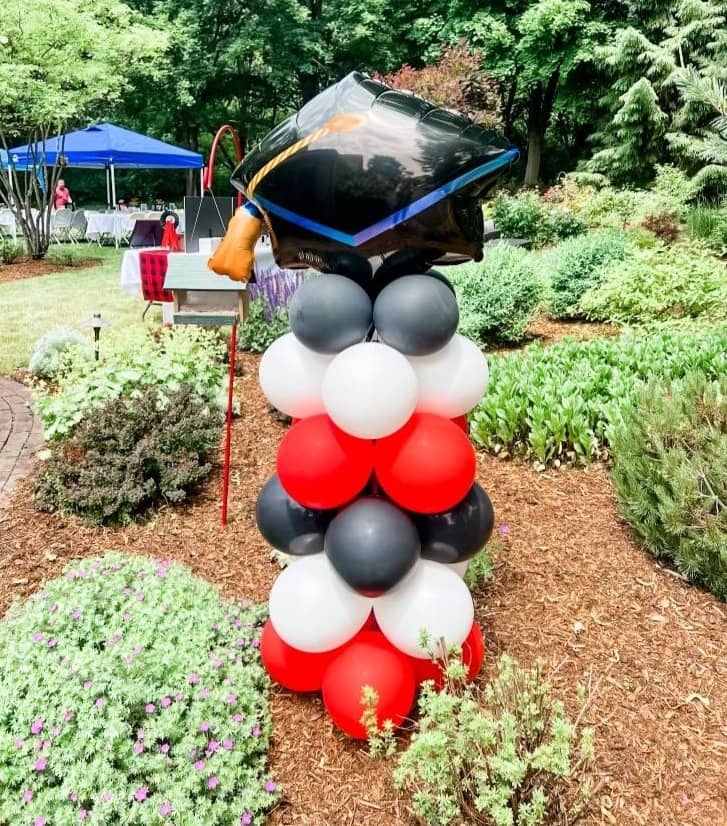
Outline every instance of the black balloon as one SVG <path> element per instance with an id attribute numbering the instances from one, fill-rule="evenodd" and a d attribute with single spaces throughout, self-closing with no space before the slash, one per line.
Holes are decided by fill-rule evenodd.
<path id="1" fill-rule="evenodd" d="M 307 280 L 296 291 L 290 303 L 289 310 L 292 332 L 301 343 L 310 349 L 320 353 L 337 353 L 356 343 L 363 341 L 371 327 L 373 318 L 371 301 L 364 289 L 352 280 L 340 275 L 324 274 Z"/>
<path id="2" fill-rule="evenodd" d="M 276 473 L 263 486 L 257 499 L 255 515 L 258 527 L 263 536 L 274 548 L 292 555 L 305 555 L 322 552 L 324 547 L 324 535 L 333 516 L 333 511 L 313 510 L 300 505 L 285 492 Z"/>
<path id="3" fill-rule="evenodd" d="M 434 514 L 412 514 L 421 540 L 421 554 L 423 558 L 449 564 L 465 561 L 476 555 L 490 538 L 494 525 L 494 512 L 492 504 L 486 493 L 478 484 L 474 484 L 465 499 L 450 511 Z"/>
<path id="4" fill-rule="evenodd" d="M 368 497 L 359 499 L 339 513 L 332 521 L 325 536 L 325 552 L 339 575 L 355 590 L 368 596 L 376 596 L 395 586 L 411 569 L 419 558 L 420 550 L 419 537 L 414 523 L 406 513 L 384 499 Z"/>
<path id="5" fill-rule="evenodd" d="M 349 252 L 334 252 L 321 255 L 316 267 L 324 273 L 341 275 L 352 280 L 358 284 L 371 296 L 372 277 L 372 268 L 370 263 L 365 257 Z"/>
<path id="6" fill-rule="evenodd" d="M 406 355 L 421 356 L 430 354 L 444 347 L 455 334 L 459 320 L 459 313 L 456 298 L 447 285 L 437 278 L 426 275 L 411 275 L 399 278 L 386 287 L 376 299 L 373 312 L 374 324 L 382 341 Z"/>

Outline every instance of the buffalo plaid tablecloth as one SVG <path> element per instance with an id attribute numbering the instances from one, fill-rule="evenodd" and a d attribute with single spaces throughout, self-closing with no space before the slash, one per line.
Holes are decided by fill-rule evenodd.
<path id="1" fill-rule="evenodd" d="M 142 252 L 139 255 L 142 294 L 145 300 L 156 302 L 173 302 L 173 292 L 163 289 L 167 269 L 169 250 L 151 250 Z"/>

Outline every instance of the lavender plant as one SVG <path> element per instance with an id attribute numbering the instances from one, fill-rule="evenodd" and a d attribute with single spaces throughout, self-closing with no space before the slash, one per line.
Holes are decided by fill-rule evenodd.
<path id="1" fill-rule="evenodd" d="M 257 284 L 251 284 L 248 291 L 251 299 L 249 315 L 241 329 L 241 345 L 243 349 L 253 352 L 262 353 L 276 338 L 290 331 L 288 306 L 292 296 L 308 275 L 306 271 L 287 270 L 272 268 L 257 274 Z"/>
<path id="2" fill-rule="evenodd" d="M 54 826 L 118 824 L 128 826 L 261 824 L 279 793 L 265 766 L 271 726 L 267 699 L 268 681 L 258 653 L 262 609 L 222 601 L 215 589 L 178 564 L 113 553 L 76 563 L 24 603 L 14 605 L 0 626 L 0 823 Z"/>

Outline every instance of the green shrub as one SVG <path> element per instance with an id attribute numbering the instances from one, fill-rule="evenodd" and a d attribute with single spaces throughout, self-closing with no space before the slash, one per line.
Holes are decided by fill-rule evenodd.
<path id="1" fill-rule="evenodd" d="M 59 326 L 52 329 L 35 343 L 28 367 L 29 371 L 39 378 L 52 378 L 72 362 L 67 359 L 67 355 L 80 361 L 90 361 L 93 357 L 93 350 L 88 336 L 67 326 Z"/>
<path id="2" fill-rule="evenodd" d="M 242 349 L 255 353 L 262 353 L 279 337 L 291 331 L 290 326 L 289 315 L 287 307 L 280 307 L 272 312 L 268 311 L 266 300 L 262 296 L 250 302 L 248 315 L 240 330 L 240 339 Z"/>
<path id="3" fill-rule="evenodd" d="M 607 453 L 610 427 L 633 401 L 636 390 L 653 377 L 680 378 L 695 370 L 702 370 L 712 379 L 727 372 L 727 327 L 709 329 L 663 330 L 650 333 L 626 333 L 616 338 L 578 342 L 566 340 L 545 349 L 533 344 L 523 352 L 490 358 L 490 382 L 487 393 L 470 417 L 470 434 L 476 443 L 496 453 L 533 458 L 539 466 L 564 462 L 584 464 Z"/>
<path id="4" fill-rule="evenodd" d="M 607 231 L 581 236 L 564 241 L 546 253 L 543 260 L 550 278 L 549 314 L 554 318 L 571 318 L 578 317 L 580 313 L 579 303 L 582 296 L 589 288 L 596 286 L 601 282 L 606 266 L 614 261 L 620 261 L 627 257 L 627 246 L 625 233 L 617 231 Z"/>
<path id="5" fill-rule="evenodd" d="M 25 255 L 25 247 L 23 243 L 14 241 L 0 234 L 0 259 L 3 264 L 11 264 L 16 263 L 19 259 Z"/>
<path id="6" fill-rule="evenodd" d="M 544 227 L 541 234 L 542 241 L 556 241 L 561 239 L 565 239 L 584 234 L 588 228 L 586 221 L 569 210 L 560 208 L 551 210 L 547 215 Z"/>
<path id="7" fill-rule="evenodd" d="M 50 248 L 45 256 L 46 260 L 64 267 L 70 267 L 77 266 L 80 261 L 100 261 L 99 257 L 89 253 L 88 247 L 76 248 L 69 246 L 56 246 Z"/>
<path id="8" fill-rule="evenodd" d="M 683 206 L 695 196 L 695 187 L 690 179 L 683 170 L 670 164 L 657 164 L 653 190 L 671 200 L 675 206 Z"/>
<path id="9" fill-rule="evenodd" d="M 509 238 L 525 239 L 534 242 L 541 236 L 546 216 L 538 194 L 531 190 L 525 190 L 514 196 L 502 193 L 493 199 L 490 207 L 496 229 L 502 232 L 504 237 Z"/>
<path id="10" fill-rule="evenodd" d="M 80 561 L 23 603 L 15 604 L 0 625 L 0 823 L 75 826 L 81 823 L 159 826 L 163 824 L 225 826 L 242 822 L 261 825 L 278 794 L 265 766 L 271 726 L 267 697 L 269 683 L 257 652 L 262 611 L 222 601 L 216 589 L 196 578 L 182 565 L 115 554 Z"/>
<path id="11" fill-rule="evenodd" d="M 537 192 L 530 190 L 524 190 L 515 195 L 499 194 L 492 202 L 490 206 L 496 229 L 500 230 L 505 238 L 524 239 L 538 245 L 580 234 L 587 230 L 587 222 L 577 214 L 577 210 L 570 209 L 564 192 L 552 187 L 541 200 Z"/>
<path id="12" fill-rule="evenodd" d="M 136 394 L 141 386 L 155 386 L 162 395 L 172 393 L 186 383 L 191 384 L 202 400 L 224 407 L 226 403 L 225 384 L 226 369 L 223 361 L 225 343 L 217 334 L 192 326 L 161 329 L 157 332 L 125 332 L 123 338 L 101 344 L 103 360 L 93 363 L 79 358 L 72 363 L 67 373 L 63 375 L 54 395 L 44 391 L 36 394 L 36 408 L 42 420 L 45 438 L 50 439 L 60 438 L 71 433 L 88 412 L 112 399 Z"/>
<path id="13" fill-rule="evenodd" d="M 105 525 L 125 524 L 154 505 L 163 502 L 178 503 L 209 473 L 211 466 L 207 460 L 218 446 L 223 414 L 202 401 L 189 384 L 162 396 L 157 387 L 141 388 L 135 398 L 121 397 L 112 399 L 82 420 L 71 437 L 55 445 L 48 460 L 42 465 L 35 482 L 36 503 L 39 509 L 80 515 L 89 523 Z"/>
<path id="14" fill-rule="evenodd" d="M 479 343 L 500 342 L 516 342 L 522 340 L 543 294 L 543 284 L 537 272 L 533 255 L 521 249 L 503 245 L 495 245 L 486 247 L 483 261 L 449 269 L 448 275 L 456 291 L 460 312 L 459 332 Z"/>
<path id="15" fill-rule="evenodd" d="M 614 459 L 613 480 L 622 511 L 641 541 L 655 556 L 667 558 L 687 578 L 705 587 L 722 600 L 727 600 L 727 377 L 709 381 L 703 373 L 695 373 L 669 385 L 651 383 L 640 391 L 635 404 L 612 431 L 611 440 Z"/>
<path id="16" fill-rule="evenodd" d="M 454 680 L 440 693 L 426 683 L 419 700 L 420 717 L 410 743 L 400 757 L 394 773 L 395 785 L 410 792 L 414 811 L 427 825 L 443 826 L 454 821 L 491 826 L 538 826 L 551 823 L 573 823 L 588 805 L 590 794 L 588 771 L 593 758 L 593 730 L 580 729 L 567 718 L 562 702 L 552 699 L 550 686 L 543 680 L 540 665 L 526 671 L 505 654 L 499 659 L 497 677 L 483 689 Z"/>
<path id="17" fill-rule="evenodd" d="M 701 247 L 691 244 L 640 250 L 627 260 L 611 265 L 606 272 L 600 285 L 583 296 L 579 307 L 589 319 L 626 323 L 677 318 L 695 318 L 724 319 L 727 315 L 727 285 L 724 266 Z"/>
<path id="18" fill-rule="evenodd" d="M 663 191 L 650 191 L 617 190 L 610 187 L 606 187 L 597 192 L 585 206 L 583 216 L 591 226 L 598 228 L 623 229 L 640 223 L 648 217 L 672 210 L 676 211 L 680 219 L 684 208 L 684 204 Z"/>

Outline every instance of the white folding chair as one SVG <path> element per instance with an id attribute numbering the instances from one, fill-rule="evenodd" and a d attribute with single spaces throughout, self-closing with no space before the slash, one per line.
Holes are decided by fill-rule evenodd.
<path id="1" fill-rule="evenodd" d="M 72 242 L 78 242 L 86 240 L 86 235 L 87 221 L 83 211 L 74 211 L 69 231 L 69 237 Z"/>
<path id="2" fill-rule="evenodd" d="M 73 220 L 74 214 L 71 210 L 65 209 L 61 209 L 56 211 L 51 220 L 51 237 L 54 242 L 59 243 L 66 241 L 74 243 L 70 233 L 71 227 Z"/>

